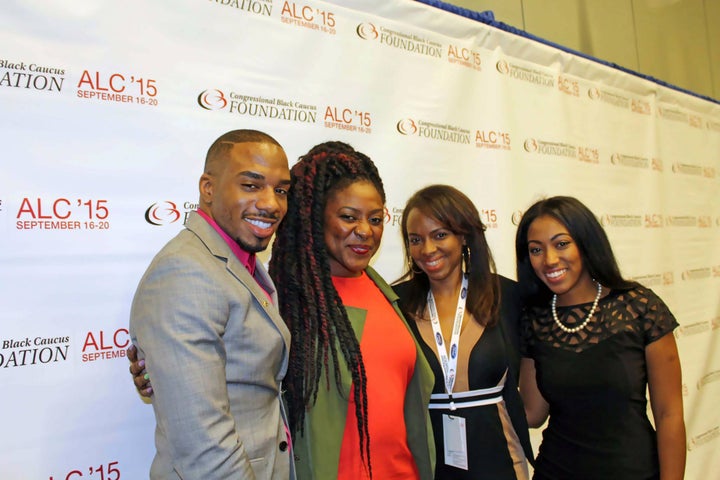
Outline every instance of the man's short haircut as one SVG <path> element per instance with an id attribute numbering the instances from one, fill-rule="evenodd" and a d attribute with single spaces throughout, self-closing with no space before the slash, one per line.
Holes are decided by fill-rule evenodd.
<path id="1" fill-rule="evenodd" d="M 204 173 L 209 173 L 209 167 L 217 160 L 223 158 L 232 148 L 235 144 L 242 143 L 269 143 L 277 146 L 282 149 L 282 146 L 272 136 L 260 131 L 248 129 L 240 129 L 227 132 L 215 140 L 208 150 L 206 157 L 204 168 Z"/>

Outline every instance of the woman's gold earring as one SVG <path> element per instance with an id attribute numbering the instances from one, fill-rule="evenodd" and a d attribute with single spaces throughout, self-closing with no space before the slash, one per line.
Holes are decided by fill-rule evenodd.
<path id="1" fill-rule="evenodd" d="M 413 272 L 415 274 L 419 274 L 424 272 L 420 269 L 416 270 L 415 268 L 415 264 L 413 260 L 409 260 L 408 262 L 408 266 L 409 270 Z"/>
<path id="2" fill-rule="evenodd" d="M 463 245 L 462 250 L 462 256 L 464 264 L 464 272 L 469 274 L 470 266 L 471 255 L 469 247 L 467 245 Z"/>

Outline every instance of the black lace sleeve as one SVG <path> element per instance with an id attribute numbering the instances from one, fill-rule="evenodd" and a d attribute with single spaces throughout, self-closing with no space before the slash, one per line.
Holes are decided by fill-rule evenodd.
<path id="1" fill-rule="evenodd" d="M 679 324 L 670 310 L 660 297 L 655 294 L 652 290 L 645 287 L 639 286 L 628 291 L 627 294 L 631 299 L 633 307 L 637 309 L 637 316 L 641 323 L 641 327 L 644 334 L 645 346 L 655 341 L 674 330 Z"/>

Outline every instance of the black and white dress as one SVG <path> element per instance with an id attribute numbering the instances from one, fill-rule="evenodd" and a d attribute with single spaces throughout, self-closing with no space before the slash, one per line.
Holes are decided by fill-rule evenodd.
<path id="1" fill-rule="evenodd" d="M 532 456 L 527 424 L 522 405 L 517 389 L 520 306 L 513 281 L 500 276 L 502 301 L 501 308 L 501 321 L 492 328 L 484 328 L 472 321 L 465 324 L 460 335 L 460 352 L 458 357 L 457 376 L 467 375 L 469 391 L 465 392 L 453 391 L 453 399 L 458 410 L 450 411 L 448 397 L 445 391 L 443 372 L 437 354 L 428 320 L 418 320 L 429 324 L 420 326 L 408 316 L 408 323 L 421 344 L 422 349 L 435 375 L 435 383 L 430 404 L 430 416 L 433 427 L 437 458 L 435 480 L 522 480 L 527 478 L 528 461 Z M 465 419 L 468 457 L 468 470 L 445 465 L 442 414 L 461 416 Z M 404 290 L 403 283 L 393 287 L 400 297 L 401 306 Z"/>

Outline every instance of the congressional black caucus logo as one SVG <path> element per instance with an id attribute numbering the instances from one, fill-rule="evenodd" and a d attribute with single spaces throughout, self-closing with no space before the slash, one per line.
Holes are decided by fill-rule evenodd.
<path id="1" fill-rule="evenodd" d="M 699 165 L 684 163 L 676 162 L 671 165 L 671 169 L 673 173 L 694 176 L 703 176 L 704 172 L 703 167 Z"/>
<path id="2" fill-rule="evenodd" d="M 414 135 L 418 132 L 418 127 L 414 119 L 409 118 L 405 118 L 407 119 L 402 119 L 397 122 L 396 126 L 396 130 L 400 133 L 404 135 Z"/>
<path id="3" fill-rule="evenodd" d="M 631 277 L 632 280 L 640 283 L 644 286 L 649 288 L 663 285 L 663 273 L 650 273 L 648 274 L 639 275 Z"/>
<path id="4" fill-rule="evenodd" d="M 683 338 L 698 335 L 710 334 L 712 327 L 710 321 L 706 321 L 702 320 L 702 321 L 695 322 L 690 324 L 683 324 L 676 328 L 673 333 L 676 339 Z"/>
<path id="5" fill-rule="evenodd" d="M 232 91 L 228 94 L 218 89 L 209 89 L 201 91 L 197 98 L 198 105 L 204 109 L 217 111 L 221 110 L 236 115 L 274 119 L 307 124 L 313 124 L 317 122 L 318 108 L 315 104 L 291 98 L 270 97 L 259 95 L 250 95 Z"/>
<path id="6" fill-rule="evenodd" d="M 356 30 L 357 35 L 361 38 L 365 40 L 375 40 L 379 37 L 379 33 L 377 28 L 374 24 L 370 23 L 362 23 L 357 25 Z"/>
<path id="7" fill-rule="evenodd" d="M 657 112 L 657 116 L 663 119 L 671 121 L 685 123 L 689 123 L 689 116 L 686 112 L 672 108 L 658 106 L 656 112 Z"/>
<path id="8" fill-rule="evenodd" d="M 415 34 L 390 29 L 370 23 L 362 23 L 357 25 L 356 30 L 357 36 L 364 40 L 377 41 L 383 46 L 405 51 L 406 52 L 436 58 L 442 58 L 442 45 L 437 42 Z"/>
<path id="9" fill-rule="evenodd" d="M 505 75 L 509 73 L 510 71 L 510 66 L 508 62 L 504 60 L 499 60 L 496 64 L 496 70 L 500 73 Z"/>
<path id="10" fill-rule="evenodd" d="M 392 218 L 392 217 L 389 210 L 387 206 L 384 209 L 384 223 L 387 224 L 391 222 Z"/>
<path id="11" fill-rule="evenodd" d="M 668 215 L 665 219 L 665 224 L 670 227 L 698 227 L 698 219 L 696 216 L 688 215 Z"/>
<path id="12" fill-rule="evenodd" d="M 538 141 L 533 138 L 527 138 L 523 144 L 523 146 L 524 150 L 530 153 L 533 153 L 538 151 Z"/>
<path id="13" fill-rule="evenodd" d="M 555 87 L 555 79 L 553 75 L 535 68 L 528 67 L 521 65 L 511 63 L 505 60 L 499 60 L 496 64 L 496 70 L 501 74 L 510 78 L 545 87 Z"/>
<path id="14" fill-rule="evenodd" d="M 472 136 L 470 130 L 450 124 L 435 122 L 431 122 L 409 118 L 399 120 L 396 124 L 396 130 L 401 134 L 407 136 L 413 136 L 442 141 L 450 143 L 467 144 L 471 144 Z"/>
<path id="15" fill-rule="evenodd" d="M 683 281 L 696 280 L 707 279 L 712 277 L 712 267 L 702 267 L 700 268 L 686 270 L 681 273 L 681 277 Z"/>
<path id="16" fill-rule="evenodd" d="M 578 148 L 577 146 L 562 142 L 546 141 L 533 138 L 527 138 L 523 144 L 524 150 L 529 153 L 534 153 L 544 155 L 548 155 L 579 159 Z M 591 158 L 591 163 L 595 163 L 595 161 L 600 159 L 595 155 L 588 153 L 588 157 Z"/>
<path id="17" fill-rule="evenodd" d="M 202 108 L 208 110 L 220 110 L 226 107 L 228 102 L 223 92 L 217 89 L 210 89 L 202 91 L 198 96 L 197 101 Z"/>
<path id="18" fill-rule="evenodd" d="M 514 226 L 518 226 L 521 220 L 523 215 L 523 211 L 521 210 L 517 210 L 512 213 L 511 217 L 511 221 Z"/>
<path id="19" fill-rule="evenodd" d="M 650 167 L 651 163 L 650 158 L 634 155 L 630 155 L 616 152 L 611 154 L 610 161 L 612 165 L 618 165 L 636 168 L 641 168 L 646 169 Z"/>
<path id="20" fill-rule="evenodd" d="M 596 87 L 590 87 L 587 92 L 588 96 L 591 100 L 598 100 L 613 106 L 625 109 L 629 109 L 631 104 L 631 99 L 622 95 L 617 94 L 606 90 L 602 90 Z"/>
<path id="21" fill-rule="evenodd" d="M 182 215 L 175 202 L 169 201 L 163 201 L 154 203 L 147 208 L 144 216 L 147 223 L 156 226 L 161 226 L 171 224 L 176 222 L 180 219 Z"/>
<path id="22" fill-rule="evenodd" d="M 600 218 L 600 222 L 602 226 L 607 227 L 643 227 L 643 218 L 641 215 L 625 214 L 609 214 L 605 213 Z"/>
<path id="23" fill-rule="evenodd" d="M 391 207 L 385 207 L 384 214 L 385 224 L 393 227 L 397 227 L 401 224 L 403 213 L 403 208 L 393 206 Z"/>

